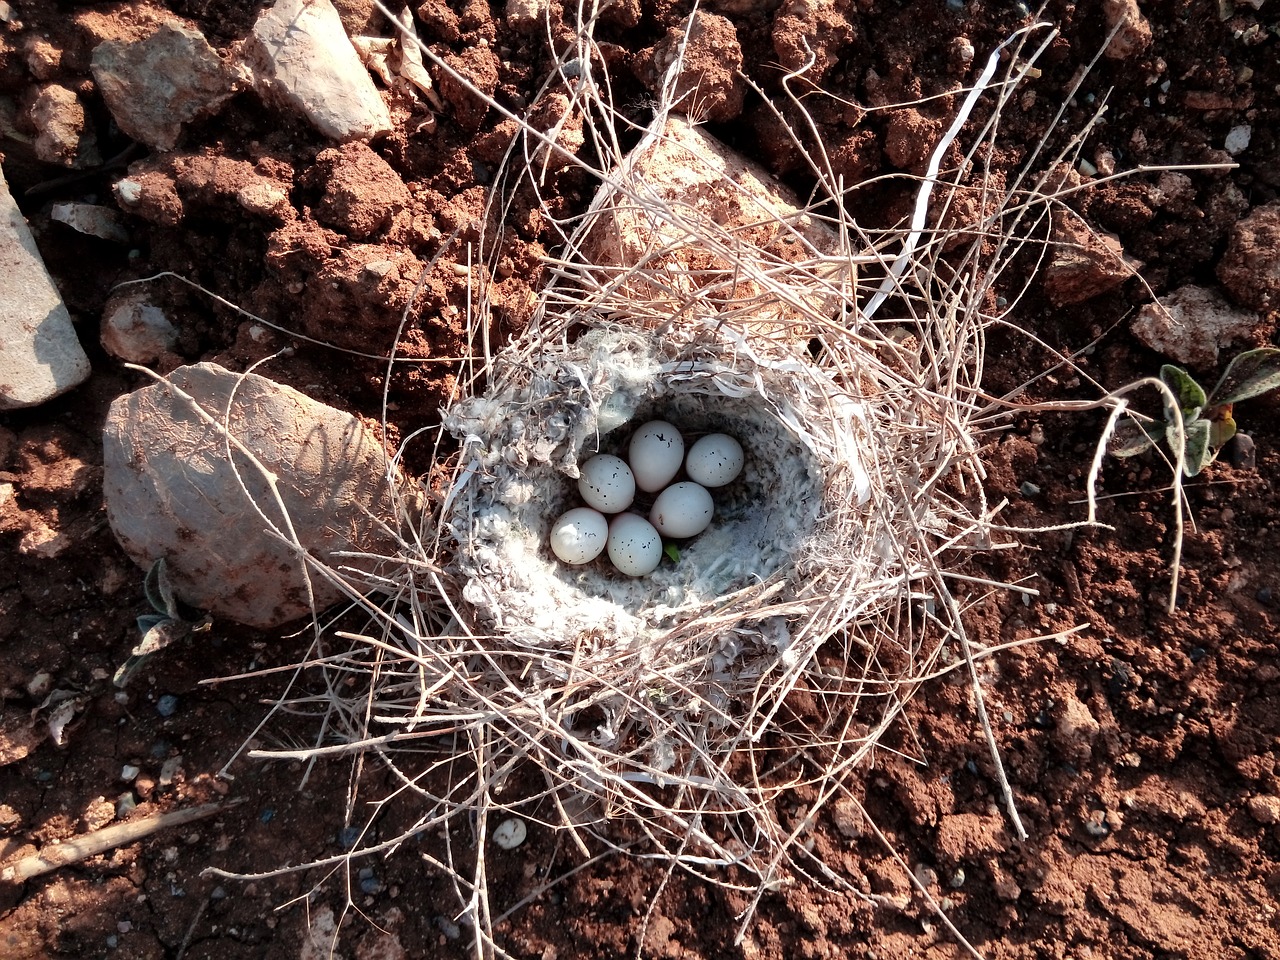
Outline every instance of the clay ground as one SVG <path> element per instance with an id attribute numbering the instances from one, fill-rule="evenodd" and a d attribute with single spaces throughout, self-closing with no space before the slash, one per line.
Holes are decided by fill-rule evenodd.
<path id="1" fill-rule="evenodd" d="M 15 494 L 0 504 L 0 860 L 111 822 L 122 794 L 137 800 L 136 817 L 222 799 L 240 801 L 218 815 L 17 885 L 0 885 L 0 955 L 155 958 L 318 957 L 305 932 L 342 920 L 333 943 L 341 957 L 463 957 L 470 951 L 453 890 L 410 843 L 363 875 L 304 873 L 240 883 L 201 875 L 207 865 L 250 874 L 339 853 L 349 768 L 264 764 L 236 759 L 226 780 L 215 776 L 254 732 L 282 678 L 203 685 L 203 680 L 292 662 L 300 641 L 219 624 L 202 641 L 158 656 L 120 693 L 110 679 L 136 640 L 143 578 L 112 540 L 101 501 L 100 427 L 112 398 L 144 381 L 98 347 L 98 316 L 113 284 L 171 269 L 272 322 L 351 349 L 385 352 L 417 273 L 458 226 L 465 239 L 510 132 L 455 90 L 432 135 L 407 131 L 339 154 L 303 123 L 240 94 L 215 118 L 193 124 L 170 155 L 132 149 L 111 166 L 72 178 L 35 160 L 19 136 L 1 140 L 6 172 L 90 351 L 95 373 L 84 387 L 36 409 L 0 415 L 0 478 Z M 903 729 L 853 785 L 894 848 L 945 898 L 953 922 L 987 958 L 1280 958 L 1280 669 L 1276 644 L 1280 609 L 1280 396 L 1241 404 L 1235 416 L 1256 443 L 1256 465 L 1214 464 L 1186 488 L 1191 517 L 1176 613 L 1164 612 L 1172 538 L 1166 471 L 1151 457 L 1105 466 L 1099 531 L 1037 535 L 974 569 L 1032 581 L 1040 597 L 972 594 L 968 623 L 985 644 L 1084 625 L 1070 640 L 1017 647 L 985 663 L 984 676 L 997 738 L 1030 839 L 1014 841 L 964 682 L 941 681 L 922 690 Z M 1236 170 L 1188 174 L 1178 199 L 1157 194 L 1155 173 L 1082 194 L 1073 204 L 1099 230 L 1113 233 L 1159 295 L 1190 281 L 1212 287 L 1234 223 L 1280 190 L 1276 3 L 1160 3 L 1146 4 L 1154 39 L 1127 59 L 1101 58 L 1066 112 L 1063 127 L 1079 128 L 1104 96 L 1111 106 L 1083 153 L 1100 166 L 1221 162 L 1227 132 L 1248 123 L 1253 137 Z M 741 945 L 733 943 L 745 897 L 642 862 L 609 858 L 571 875 L 499 924 L 500 943 L 520 958 L 701 957 L 953 957 L 959 952 L 878 840 L 825 814 L 813 831 L 814 852 L 870 898 L 803 881 L 767 894 Z M 810 36 L 829 92 L 851 103 L 904 103 L 973 77 L 964 39 L 978 61 L 1027 18 L 1015 3 L 863 0 Z M 130 150 L 94 94 L 87 66 L 91 44 L 164 14 L 160 6 L 12 0 L 13 22 L 0 27 L 0 96 L 20 105 L 41 74 L 84 91 L 107 158 Z M 1102 420 L 1099 414 L 1036 414 L 989 438 L 990 494 L 1009 498 L 1011 522 L 1037 526 L 1081 518 L 1084 476 Z M 423 38 L 517 109 L 527 105 L 552 65 L 545 35 L 517 31 L 494 2 L 422 5 Z M 1127 321 L 1149 294 L 1136 279 L 1082 303 L 1057 308 L 1034 282 L 1015 319 L 1064 353 L 1095 345 L 1080 366 L 1109 388 L 1156 371 L 1163 359 L 1131 338 Z M 916 169 L 955 99 L 933 101 L 922 113 L 870 112 L 814 97 L 813 115 L 847 180 Z M 1011 170 L 1049 128 L 1072 80 L 1104 43 L 1106 18 L 1098 0 L 1050 3 L 1045 15 L 1063 31 L 1001 137 L 999 161 Z M 289 342 L 203 296 L 165 281 L 148 288 L 182 330 L 159 369 L 210 358 L 238 370 Z M 260 370 L 341 408 L 376 417 L 384 367 L 306 343 Z M 688 11 L 688 3 L 658 2 L 642 12 L 618 4 L 600 23 L 619 102 L 643 117 L 651 50 Z M 126 168 L 169 189 L 170 205 L 131 213 L 128 246 L 82 236 L 48 220 L 50 202 L 95 196 L 104 203 Z M 501 336 L 526 320 L 549 235 L 536 210 L 515 210 L 491 321 Z M 772 97 L 799 34 L 773 3 L 712 5 L 756 10 L 732 14 L 749 76 Z M 452 355 L 467 294 L 451 250 L 437 263 L 417 310 L 409 348 L 425 358 Z M 490 858 L 495 907 L 501 911 L 577 864 L 572 848 L 536 831 L 522 848 Z M 709 128 L 803 191 L 807 171 L 750 92 L 742 110 Z M 389 385 L 400 434 L 431 424 L 453 383 L 426 365 Z M 220 50 L 249 31 L 258 5 L 172 0 L 165 8 L 191 22 Z M 992 333 L 987 389 L 998 395 L 1043 370 L 1047 359 L 1019 334 Z M 285 219 L 246 214 L 231 198 L 251 175 L 283 184 L 292 204 Z M 591 184 L 568 170 L 554 178 L 547 197 L 562 215 L 583 207 Z M 1078 375 L 1040 380 L 1033 400 L 1098 396 Z M 48 735 L 52 691 L 66 691 L 76 705 L 57 745 Z M 860 214 L 891 223 L 904 198 L 890 186 Z M 259 742 L 307 742 L 302 717 Z M 1274 315 L 1263 316 L 1244 348 L 1274 337 Z M 380 222 L 377 198 L 401 197 L 395 217 Z M 398 274 L 364 271 L 373 260 L 404 263 Z M 642 942 L 640 919 L 659 897 Z"/>

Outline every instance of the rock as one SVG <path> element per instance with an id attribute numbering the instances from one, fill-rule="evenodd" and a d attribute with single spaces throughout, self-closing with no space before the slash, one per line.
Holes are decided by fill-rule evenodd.
<path id="1" fill-rule="evenodd" d="M 152 363 L 161 356 L 174 350 L 177 343 L 178 331 L 161 309 L 149 302 L 145 294 L 138 290 L 114 296 L 108 301 L 103 313 L 101 332 L 101 344 L 111 354 L 122 361 L 140 364 Z"/>
<path id="2" fill-rule="evenodd" d="M 1230 129 L 1224 141 L 1224 148 L 1228 154 L 1234 157 L 1245 151 L 1250 145 L 1252 134 L 1251 125 L 1243 124 L 1234 126 Z"/>
<path id="3" fill-rule="evenodd" d="M 1141 53 L 1149 47 L 1153 38 L 1152 28 L 1142 13 L 1136 0 L 1103 0 L 1103 12 L 1108 33 L 1119 28 L 1104 53 L 1107 58 L 1123 60 Z"/>
<path id="4" fill-rule="evenodd" d="M 1274 202 L 1257 207 L 1233 228 L 1227 249 L 1217 267 L 1216 273 L 1228 297 L 1238 304 L 1259 311 L 1265 311 L 1280 308 L 1280 202 Z"/>
<path id="5" fill-rule="evenodd" d="M 35 406 L 72 389 L 84 381 L 90 373 L 89 362 L 79 342 L 69 314 L 43 262 L 28 227 L 0 171 L 0 410 Z"/>
<path id="6" fill-rule="evenodd" d="M 342 21 L 330 0 L 278 0 L 260 16 L 241 50 L 242 61 L 252 73 L 254 85 L 264 99 L 301 113 L 323 134 L 338 141 L 368 140 L 391 131 L 391 116 L 343 28 Z"/>
<path id="7" fill-rule="evenodd" d="M 53 205 L 50 210 L 50 219 L 62 223 L 81 233 L 118 243 L 129 243 L 130 235 L 119 212 L 112 208 L 86 203 L 68 202 Z"/>
<path id="8" fill-rule="evenodd" d="M 1131 322 L 1131 332 L 1150 348 L 1186 367 L 1211 368 L 1217 365 L 1220 351 L 1248 339 L 1261 323 L 1261 317 L 1254 312 L 1234 307 L 1214 290 L 1188 285 L 1177 289 L 1158 302 L 1146 304 Z"/>
<path id="9" fill-rule="evenodd" d="M 675 27 L 669 29 L 666 37 L 653 47 L 651 65 L 645 78 L 653 92 L 659 91 L 670 68 L 684 45 L 684 59 L 675 90 L 678 102 L 676 109 L 696 122 L 728 123 L 742 114 L 745 84 L 739 75 L 743 65 L 743 55 L 735 27 L 727 18 L 698 10 Z"/>
<path id="10" fill-rule="evenodd" d="M 607 186 L 601 189 L 591 207 L 597 219 L 583 242 L 582 254 L 591 262 L 610 268 L 628 268 L 644 262 L 649 269 L 631 274 L 624 283 L 627 297 L 655 316 L 688 309 L 696 287 L 701 302 L 717 301 L 725 314 L 750 310 L 752 331 L 761 335 L 807 339 L 811 314 L 826 316 L 838 309 L 839 298 L 828 284 L 815 281 L 811 259 L 817 256 L 835 256 L 839 250 L 839 238 L 826 225 L 801 210 L 799 200 L 767 172 L 685 120 L 673 114 L 659 138 L 647 138 L 626 157 L 620 179 L 649 194 L 655 202 L 653 211 L 637 209 L 632 194 L 611 194 Z M 751 276 L 766 273 L 804 298 L 804 311 L 780 300 Z M 698 236 L 716 236 L 728 244 L 741 243 L 737 255 L 723 257 L 690 240 Z M 750 263 L 751 250 L 759 251 L 757 263 Z"/>
<path id="11" fill-rule="evenodd" d="M 1256 795 L 1247 801 L 1247 807 L 1250 815 L 1255 822 L 1265 825 L 1271 825 L 1280 823 L 1280 798 L 1266 795 Z"/>
<path id="12" fill-rule="evenodd" d="M 508 24 L 518 31 L 524 33 L 529 33 L 544 22 L 550 7 L 550 0 L 507 0 L 504 10 L 504 17 Z"/>
<path id="13" fill-rule="evenodd" d="M 1074 305 L 1116 288 L 1134 273 L 1134 269 L 1124 261 L 1122 245 L 1114 237 L 1094 232 L 1069 213 L 1055 218 L 1050 259 L 1044 271 L 1044 287 L 1049 298 L 1055 306 Z"/>
<path id="14" fill-rule="evenodd" d="M 60 84 L 51 84 L 42 88 L 28 110 L 29 119 L 37 132 L 33 145 L 37 157 L 45 162 L 75 169 L 96 166 L 102 162 L 97 146 L 96 137 L 83 105 L 74 91 Z"/>
<path id="15" fill-rule="evenodd" d="M 849 4 L 840 0 L 785 0 L 775 16 L 772 37 L 774 50 L 783 68 L 788 72 L 804 70 L 804 77 L 810 84 L 819 84 L 839 61 L 842 51 L 854 41 L 855 33 L 849 19 Z"/>
<path id="16" fill-rule="evenodd" d="M 489 110 L 489 104 L 485 97 L 492 97 L 498 85 L 500 60 L 491 48 L 475 46 L 470 47 L 458 54 L 447 54 L 443 59 L 446 64 L 471 86 L 465 85 L 450 72 L 440 71 L 438 84 L 440 96 L 453 107 L 453 118 L 462 129 L 469 132 L 476 132 L 482 124 Z M 472 92 L 470 86 L 479 91 L 484 97 Z"/>
<path id="17" fill-rule="evenodd" d="M 326 150 L 317 155 L 312 177 L 324 191 L 314 211 L 315 220 L 341 230 L 356 240 L 366 240 L 390 226 L 395 216 L 411 207 L 412 199 L 407 187 L 392 167 L 364 143 L 351 143 L 338 148 Z"/>
<path id="18" fill-rule="evenodd" d="M 235 82 L 231 72 L 199 32 L 175 22 L 161 24 L 150 36 L 138 41 L 104 41 L 94 49 L 91 66 L 93 76 L 115 121 L 127 135 L 158 150 L 174 149 L 184 123 L 214 113 L 235 93 Z"/>
<path id="19" fill-rule="evenodd" d="M 288 529 L 315 562 L 369 573 L 383 565 L 376 560 L 338 556 L 343 550 L 392 557 L 398 553 L 396 510 L 406 502 L 416 511 L 415 489 L 395 473 L 399 497 L 394 500 L 388 488 L 389 462 L 382 444 L 355 418 L 259 375 L 237 375 L 213 363 L 180 367 L 166 379 L 118 398 L 110 409 L 104 431 L 104 492 L 109 522 L 124 550 L 144 569 L 163 556 L 177 596 L 190 605 L 252 627 L 268 629 L 306 615 L 310 610 L 302 562 Z M 318 611 L 342 599 L 345 594 L 308 563 Z M 278 478 L 280 503 L 245 449 Z M 238 444 L 230 455 L 220 423 L 225 421 Z"/>

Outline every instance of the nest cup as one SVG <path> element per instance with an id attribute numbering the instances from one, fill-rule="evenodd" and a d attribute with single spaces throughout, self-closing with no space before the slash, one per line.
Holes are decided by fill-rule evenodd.
<path id="1" fill-rule="evenodd" d="M 447 526 L 456 543 L 455 568 L 466 584 L 462 594 L 496 632 L 517 643 L 574 652 L 587 636 L 604 635 L 602 654 L 625 654 L 655 644 L 741 645 L 747 636 L 776 654 L 780 627 L 771 616 L 766 641 L 750 608 L 708 630 L 698 618 L 735 596 L 777 584 L 775 599 L 791 594 L 820 556 L 828 559 L 837 526 L 848 525 L 850 505 L 866 502 L 871 492 L 858 450 L 867 447 L 862 406 L 844 398 L 823 371 L 799 361 L 764 364 L 727 338 L 695 325 L 680 337 L 618 327 L 604 328 L 542 352 L 536 369 L 517 362 L 498 372 L 496 389 L 456 406 L 446 423 L 462 443 L 462 477 L 446 510 Z M 547 546 L 554 519 L 576 504 L 578 465 L 597 452 L 622 453 L 633 428 L 658 416 L 676 424 L 689 435 L 722 431 L 736 437 L 748 453 L 743 475 L 716 493 L 716 514 L 710 529 L 680 547 L 680 558 L 639 579 L 619 574 L 603 559 L 577 568 L 558 561 Z M 862 538 L 855 524 L 845 549 L 856 554 Z M 712 664 L 687 663 L 694 683 Z M 844 416 L 830 414 L 837 402 Z"/>

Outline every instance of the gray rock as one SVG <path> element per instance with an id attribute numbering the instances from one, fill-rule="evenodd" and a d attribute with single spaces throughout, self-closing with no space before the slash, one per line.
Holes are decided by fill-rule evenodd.
<path id="1" fill-rule="evenodd" d="M 128 243 L 131 238 L 120 212 L 112 208 L 94 204 L 75 202 L 52 204 L 50 211 L 50 219 L 65 224 L 80 233 L 119 243 Z"/>
<path id="2" fill-rule="evenodd" d="M 69 314 L 41 258 L 30 231 L 0 172 L 0 410 L 35 406 L 68 391 L 84 381 L 90 373 L 89 362 L 79 342 Z"/>
<path id="3" fill-rule="evenodd" d="M 368 140 L 392 130 L 389 112 L 344 30 L 340 16 L 329 0 L 277 0 L 258 20 L 242 47 L 241 57 L 262 97 L 303 114 L 322 134 L 339 141 Z"/>
<path id="4" fill-rule="evenodd" d="M 398 509 L 415 516 L 419 506 L 415 486 L 395 473 L 396 496 L 388 485 L 389 462 L 383 446 L 359 420 L 259 375 L 237 375 L 215 364 L 203 363 L 174 370 L 165 380 L 120 397 L 112 404 L 104 431 L 104 492 L 110 525 L 125 551 L 143 568 L 164 556 L 177 596 L 190 605 L 256 628 L 272 628 L 310 612 L 302 559 L 294 539 L 316 563 L 351 569 L 346 576 L 356 580 L 384 565 L 375 559 L 339 557 L 344 550 L 394 558 L 399 547 L 394 530 Z M 344 598 L 344 593 L 309 562 L 316 607 L 320 610 Z M 279 503 L 262 471 L 264 466 L 278 478 Z M 223 421 L 236 441 L 229 453 Z"/>
<path id="5" fill-rule="evenodd" d="M 1201 368 L 1217 367 L 1220 351 L 1247 340 L 1263 320 L 1256 312 L 1234 307 L 1214 290 L 1188 284 L 1172 292 L 1159 302 L 1145 305 L 1131 322 L 1131 332 L 1150 348 L 1182 365 Z"/>
<path id="6" fill-rule="evenodd" d="M 162 355 L 173 351 L 177 343 L 178 331 L 160 308 L 149 302 L 144 293 L 133 291 L 111 297 L 104 309 L 101 332 L 101 343 L 110 354 L 123 361 L 140 364 L 152 363 Z"/>
<path id="7" fill-rule="evenodd" d="M 72 168 L 92 167 L 102 162 L 97 146 L 96 137 L 83 105 L 74 90 L 58 84 L 50 84 L 42 88 L 28 110 L 28 116 L 37 132 L 33 145 L 36 154 L 42 161 Z"/>
<path id="8" fill-rule="evenodd" d="M 93 76 L 115 121 L 126 134 L 158 150 L 171 150 L 176 145 L 183 123 L 215 113 L 235 92 L 235 77 L 199 32 L 172 21 L 159 26 L 149 37 L 138 41 L 105 41 L 94 48 L 91 65 Z"/>

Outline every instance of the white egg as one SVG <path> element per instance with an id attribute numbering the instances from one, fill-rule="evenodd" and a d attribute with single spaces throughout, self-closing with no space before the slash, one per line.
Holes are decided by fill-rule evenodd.
<path id="1" fill-rule="evenodd" d="M 551 549 L 558 558 L 566 563 L 576 565 L 587 563 L 599 556 L 605 549 L 609 532 L 607 519 L 597 510 L 585 507 L 570 509 L 558 519 L 551 528 L 550 539 Z"/>
<path id="2" fill-rule="evenodd" d="M 685 445 L 679 430 L 667 421 L 655 420 L 646 423 L 637 430 L 630 441 L 628 457 L 638 489 L 647 492 L 656 492 L 669 484 L 679 471 L 684 459 Z"/>
<path id="3" fill-rule="evenodd" d="M 650 523 L 665 536 L 672 538 L 685 538 L 695 536 L 707 528 L 712 521 L 714 510 L 714 504 L 710 493 L 700 484 L 692 482 L 680 482 L 667 487 L 656 499 L 649 515 Z"/>
<path id="4" fill-rule="evenodd" d="M 587 504 L 604 513 L 618 513 L 630 506 L 634 498 L 636 486 L 634 477 L 630 468 L 620 457 L 606 454 L 598 454 L 590 458 L 582 467 L 578 483 L 579 493 Z"/>
<path id="5" fill-rule="evenodd" d="M 685 468 L 690 478 L 706 487 L 714 488 L 724 486 L 736 478 L 742 471 L 745 461 L 743 449 L 735 439 L 725 434 L 716 433 L 702 437 L 693 444 L 686 459 Z"/>
<path id="6" fill-rule="evenodd" d="M 632 576 L 644 576 L 657 568 L 663 556 L 663 544 L 660 536 L 653 526 L 641 516 L 626 512 L 614 518 L 610 523 L 607 548 L 609 558 L 620 572 Z"/>

